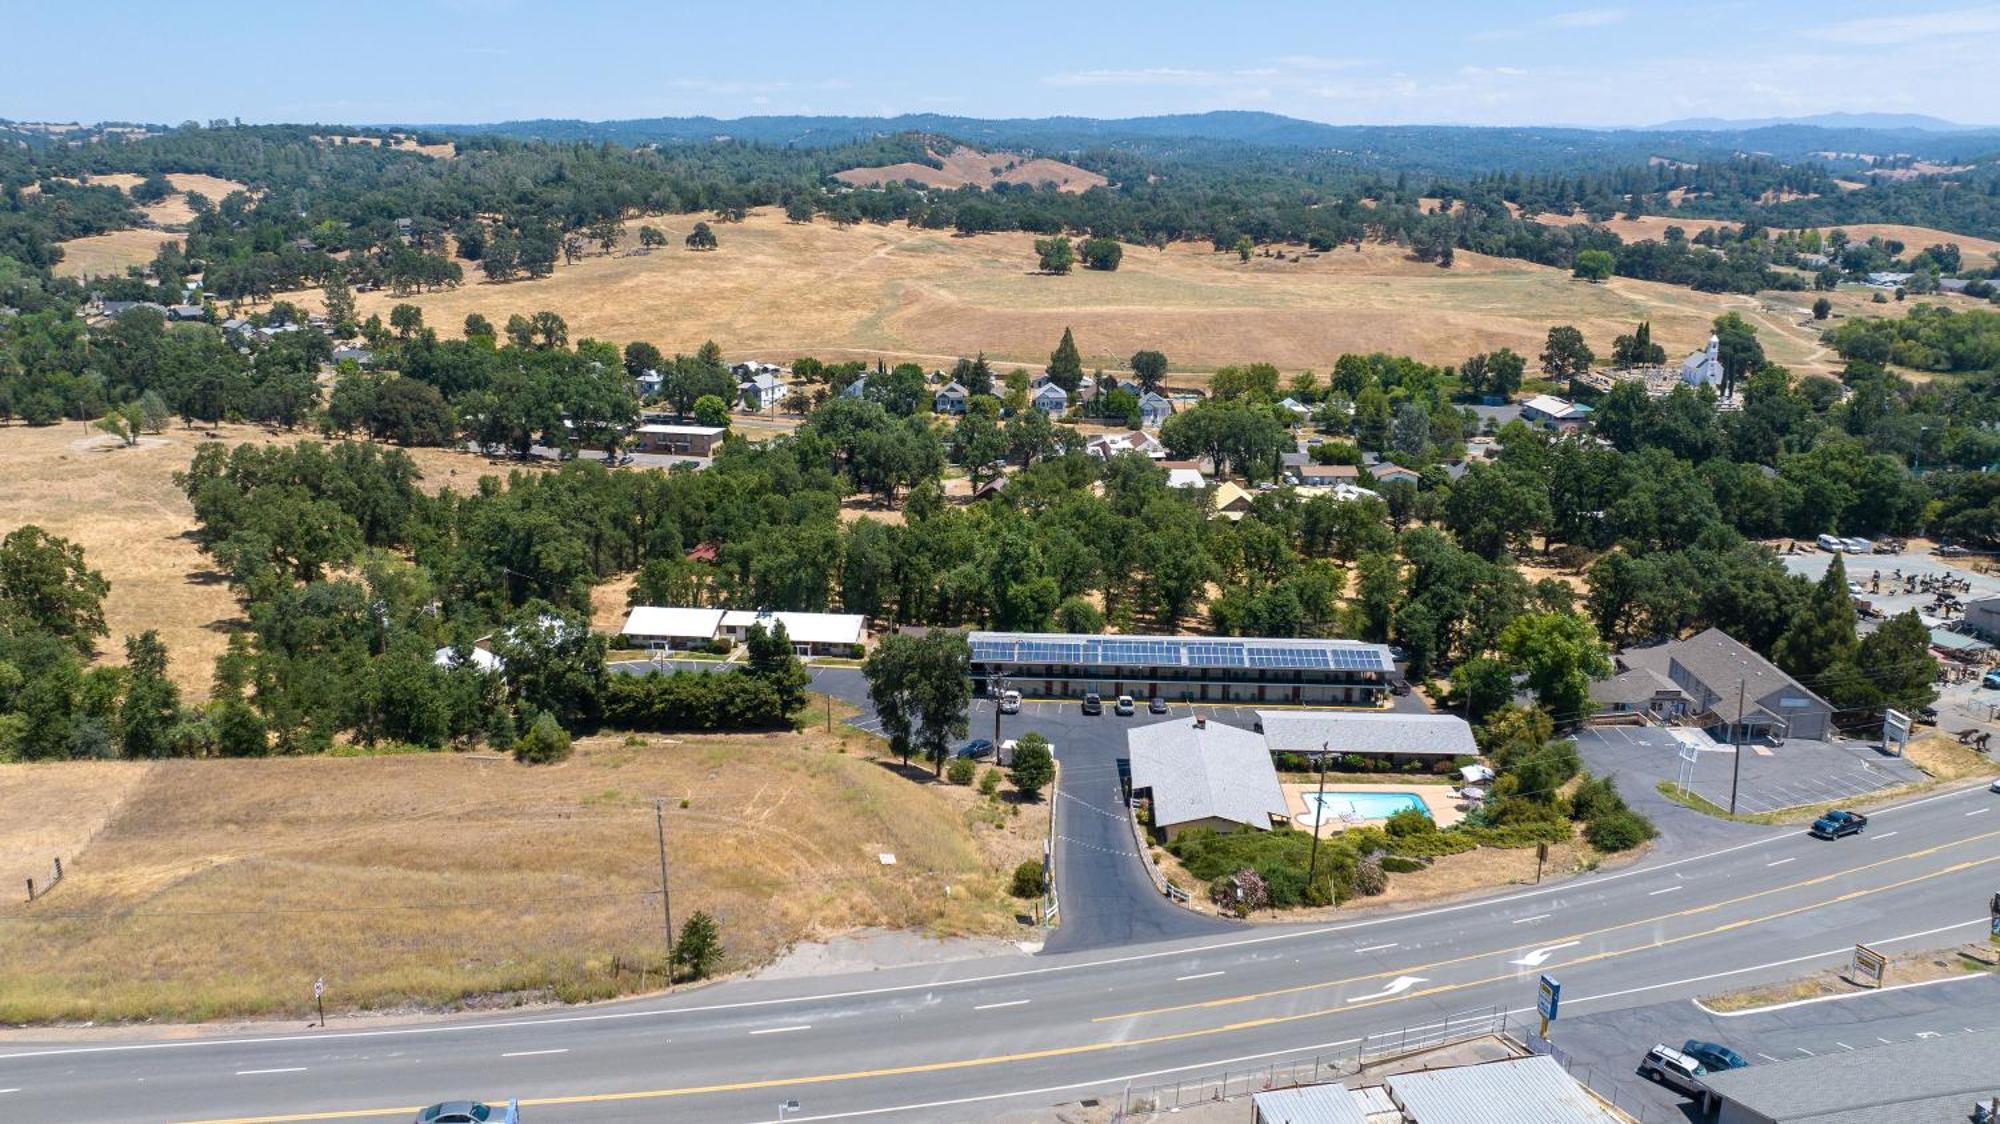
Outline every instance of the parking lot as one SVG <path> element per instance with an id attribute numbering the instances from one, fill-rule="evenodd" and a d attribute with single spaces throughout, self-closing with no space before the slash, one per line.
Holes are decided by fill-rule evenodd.
<path id="1" fill-rule="evenodd" d="M 1571 1073 L 1646 1123 L 1701 1119 L 1689 1100 L 1638 1075 L 1635 1068 L 1644 1052 L 1656 1043 L 1678 1048 L 1689 1038 L 1722 1044 L 1737 1051 L 1753 1066 L 1790 1059 L 1853 1052 L 1910 1040 L 1999 1028 L 2000 976 L 1974 975 L 1943 983 L 1734 1015 L 1715 1015 L 1686 1000 L 1602 1013 L 1563 1015 L 1551 1036 Z"/>
<path id="2" fill-rule="evenodd" d="M 1865 741 L 1789 739 L 1779 746 L 1744 745 L 1739 778 L 1734 748 L 1712 742 L 1697 731 L 1636 727 L 1601 727 L 1577 732 L 1579 751 L 1592 771 L 1608 772 L 1624 781 L 1620 788 L 1631 800 L 1640 788 L 1650 791 L 1657 781 L 1679 782 L 1684 764 L 1680 758 L 1684 744 L 1698 747 L 1689 777 L 1689 790 L 1720 807 L 1729 808 L 1732 783 L 1737 789 L 1736 809 L 1741 814 L 1760 814 L 1804 806 L 1851 801 L 1883 789 L 1925 778 L 1923 773 L 1905 760 L 1882 752 L 1876 744 Z"/>

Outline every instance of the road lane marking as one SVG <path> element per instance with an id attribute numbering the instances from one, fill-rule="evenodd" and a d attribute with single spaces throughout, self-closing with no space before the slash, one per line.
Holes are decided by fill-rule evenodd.
<path id="1" fill-rule="evenodd" d="M 1582 941 L 1569 941 L 1561 943 L 1542 947 L 1536 949 L 1524 956 L 1510 961 L 1512 964 L 1531 967 L 1538 967 L 1545 963 L 1555 952 L 1580 945 Z"/>
<path id="2" fill-rule="evenodd" d="M 1888 832 L 1882 833 L 1875 837 L 1876 841 L 1884 840 L 1900 833 L 1897 831 L 1890 831 Z"/>
<path id="3" fill-rule="evenodd" d="M 1677 884 L 1649 892 L 1647 896 L 1656 896 L 1677 891 L 1684 888 L 1684 884 Z"/>
<path id="4" fill-rule="evenodd" d="M 545 1049 L 502 1053 L 501 1057 L 505 1058 L 565 1054 L 569 1052 L 568 1048 L 551 1048 Z"/>
<path id="5" fill-rule="evenodd" d="M 301 1072 L 307 1071 L 307 1067 L 281 1067 L 273 1068 L 236 1071 L 235 1075 L 241 1076 L 275 1074 Z"/>
<path id="6" fill-rule="evenodd" d="M 1845 1050 L 1852 1051 L 1856 1048 L 1842 1042 L 1836 1041 L 1834 1044 Z"/>
<path id="7" fill-rule="evenodd" d="M 1758 1052 L 1758 1056 L 1772 1062 L 1778 1062 L 1780 1059 L 1766 1053 Z"/>
<path id="8" fill-rule="evenodd" d="M 1222 940 L 1206 944 L 959 978 L 712 1004 L 538 1017 L 479 1023 L 451 1023 L 330 1033 L 205 1039 L 179 1039 L 101 1045 L 57 1047 L 0 1052 L 0 1061 L 38 1057 L 228 1046 L 254 1046 L 333 1039 L 489 1031 L 652 1018 L 853 999 L 982 984 L 1158 960 L 1315 937 L 1389 924 L 1407 923 L 1474 909 L 1489 909 L 1532 898 L 1570 892 L 1574 887 L 1560 883 L 1503 896 L 1474 898 L 1458 904 L 1331 925 Z M 1787 831 L 1649 866 L 1641 866 L 1591 879 L 1591 886 L 1664 871 L 1795 838 Z M 1872 815 L 1881 816 L 1985 791 L 1984 781 L 1881 808 Z"/>
<path id="9" fill-rule="evenodd" d="M 1184 975 L 1176 978 L 1176 982 L 1183 982 L 1211 978 L 1224 975 L 1224 971 L 1219 970 L 1207 972 Z"/>
<path id="10" fill-rule="evenodd" d="M 811 1026 L 807 1024 L 753 1030 L 749 1032 L 752 1036 L 790 1033 L 810 1030 Z"/>
<path id="11" fill-rule="evenodd" d="M 1817 1055 L 1812 1051 L 1803 1047 L 1795 1047 L 1798 1051 L 1810 1057 L 1816 1057 Z"/>
<path id="12" fill-rule="evenodd" d="M 21 1091 L 19 1087 L 15 1087 L 13 1088 L 8 1088 L 0 1089 L 0 1095 L 2 1095 Z"/>
<path id="13" fill-rule="evenodd" d="M 1553 915 L 1548 913 L 1544 913 L 1528 917 L 1516 919 L 1511 922 L 1516 925 L 1525 923 L 1529 923 L 1541 920 L 1547 919 Z"/>
<path id="14" fill-rule="evenodd" d="M 974 1006 L 972 1010 L 979 1011 L 1012 1007 L 1029 1004 L 1032 1000 L 1026 999 L 1014 1000 L 990 1003 Z"/>
<path id="15" fill-rule="evenodd" d="M 1796 861 L 1797 856 L 1792 856 L 1786 858 L 1767 863 L 1767 867 L 1774 867 L 1784 865 Z"/>
<path id="16" fill-rule="evenodd" d="M 1354 997 L 1346 1000 L 1347 1004 L 1364 1003 L 1398 995 L 1420 983 L 1429 982 L 1423 977 L 1400 975 L 1381 990 L 1367 995 Z"/>
<path id="17" fill-rule="evenodd" d="M 1361 954 L 1392 949 L 1399 946 L 1399 942 L 1392 942 L 1384 944 L 1373 945 L 1355 949 L 1352 951 L 1357 954 Z"/>
<path id="18" fill-rule="evenodd" d="M 1990 807 L 1984 807 L 1964 813 L 1969 817 L 1983 814 L 1991 810 Z"/>

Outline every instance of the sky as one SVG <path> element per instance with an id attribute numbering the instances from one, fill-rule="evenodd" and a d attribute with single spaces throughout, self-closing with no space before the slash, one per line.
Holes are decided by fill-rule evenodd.
<path id="1" fill-rule="evenodd" d="M 2000 3 L 1847 0 L 1596 4 L 1445 0 L 1234 3 L 842 0 L 670 3 L 605 0 L 347 0 L 341 3 L 169 5 L 106 0 L 93 4 L 0 0 L 0 28 L 14 45 L 0 74 L 0 119 L 169 122 L 239 117 L 247 122 L 464 123 L 543 117 L 602 119 L 698 115 L 941 113 L 980 117 L 1075 115 L 1101 118 L 1248 108 L 1337 124 L 1640 125 L 1687 117 L 1749 118 L 1839 112 L 1921 112 L 1967 123 L 2000 124 Z"/>

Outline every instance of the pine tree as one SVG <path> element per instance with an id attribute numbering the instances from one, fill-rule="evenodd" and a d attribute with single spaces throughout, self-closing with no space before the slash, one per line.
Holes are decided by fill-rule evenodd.
<path id="1" fill-rule="evenodd" d="M 1053 382 L 1069 393 L 1076 394 L 1084 374 L 1079 353 L 1070 328 L 1066 327 L 1058 346 L 1052 354 L 1047 373 Z"/>
<path id="2" fill-rule="evenodd" d="M 709 975 L 720 962 L 724 953 L 716 921 L 706 911 L 696 911 L 682 926 L 673 950 L 673 967 L 678 978 L 700 979 Z"/>
<path id="3" fill-rule="evenodd" d="M 1772 654 L 1775 663 L 1795 678 L 1810 681 L 1821 678 L 1837 665 L 1851 664 L 1857 651 L 1856 616 L 1842 557 L 1835 555 L 1825 574 L 1773 647 Z"/>

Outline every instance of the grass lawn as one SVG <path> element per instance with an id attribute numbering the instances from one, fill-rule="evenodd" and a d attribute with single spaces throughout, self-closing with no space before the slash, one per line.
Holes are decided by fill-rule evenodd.
<path id="1" fill-rule="evenodd" d="M 534 769 L 488 754 L 16 765 L 0 768 L 0 875 L 44 877 L 51 853 L 64 856 L 67 881 L 31 907 L 11 893 L 0 906 L 8 953 L 0 959 L 0 1021 L 192 1019 L 305 1013 L 313 978 L 324 976 L 333 1010 L 433 1007 L 606 996 L 657 984 L 662 941 L 653 799 L 665 798 L 675 917 L 704 909 L 719 919 L 731 969 L 762 963 L 796 941 L 871 926 L 918 928 L 936 934 L 1024 935 L 1006 885 L 1014 863 L 1038 850 L 1045 819 L 1032 806 L 1017 817 L 970 790 L 914 780 L 870 756 L 881 743 L 852 731 L 582 740 L 572 761 Z"/>

